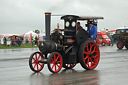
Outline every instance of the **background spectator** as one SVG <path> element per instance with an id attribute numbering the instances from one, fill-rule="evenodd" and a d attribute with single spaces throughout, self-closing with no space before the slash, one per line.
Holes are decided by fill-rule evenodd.
<path id="1" fill-rule="evenodd" d="M 11 45 L 11 41 L 9 37 L 7 40 L 7 46 L 10 46 Z"/>
<path id="2" fill-rule="evenodd" d="M 4 46 L 6 46 L 7 39 L 4 37 L 3 42 L 4 40 Z"/>
<path id="3" fill-rule="evenodd" d="M 38 46 L 38 37 L 36 35 L 35 40 L 35 46 Z"/>

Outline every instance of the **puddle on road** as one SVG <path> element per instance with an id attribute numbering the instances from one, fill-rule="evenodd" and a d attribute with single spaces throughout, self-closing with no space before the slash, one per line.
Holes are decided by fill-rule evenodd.
<path id="1" fill-rule="evenodd" d="M 79 72 L 81 71 L 76 71 L 72 69 L 68 70 L 64 70 L 59 73 L 55 74 L 48 75 L 44 75 L 44 74 L 40 72 L 38 73 L 34 73 L 30 75 L 30 85 L 86 85 L 84 84 L 89 85 L 100 85 L 99 82 L 100 80 L 99 75 L 99 71 L 95 70 L 87 71 L 88 70 L 81 72 L 83 71 Z"/>

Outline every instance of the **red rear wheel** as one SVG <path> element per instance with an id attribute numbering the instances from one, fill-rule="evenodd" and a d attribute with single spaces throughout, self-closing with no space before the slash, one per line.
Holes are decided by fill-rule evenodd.
<path id="1" fill-rule="evenodd" d="M 40 52 L 36 52 L 32 54 L 29 59 L 29 65 L 32 71 L 37 72 L 41 71 L 43 69 L 44 65 L 44 63 L 40 63 L 39 61 L 42 61 L 40 60 L 44 58 L 42 54 Z"/>
<path id="2" fill-rule="evenodd" d="M 124 47 L 124 43 L 121 41 L 120 40 L 117 44 L 117 48 L 120 49 L 122 49 Z"/>
<path id="3" fill-rule="evenodd" d="M 126 49 L 128 49 L 128 44 L 125 44 Z"/>
<path id="4" fill-rule="evenodd" d="M 99 47 L 98 46 L 95 42 L 91 41 L 87 41 L 85 42 L 80 46 L 79 53 L 79 60 L 82 67 L 88 70 L 94 69 L 98 64 L 99 63 L 100 55 Z"/>
<path id="5" fill-rule="evenodd" d="M 48 66 L 49 70 L 53 73 L 56 73 L 60 71 L 62 67 L 63 63 L 63 60 L 61 54 L 57 52 L 52 52 L 54 53 L 51 53 L 48 59 Z"/>

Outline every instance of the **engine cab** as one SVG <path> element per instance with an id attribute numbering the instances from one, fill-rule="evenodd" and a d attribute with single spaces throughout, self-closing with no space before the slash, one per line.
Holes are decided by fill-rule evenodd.
<path id="1" fill-rule="evenodd" d="M 67 16 L 63 16 L 60 18 L 64 20 L 64 45 L 73 45 L 75 42 L 76 28 L 76 24 L 77 20 L 79 17 L 78 16 L 70 15 L 65 15 Z"/>

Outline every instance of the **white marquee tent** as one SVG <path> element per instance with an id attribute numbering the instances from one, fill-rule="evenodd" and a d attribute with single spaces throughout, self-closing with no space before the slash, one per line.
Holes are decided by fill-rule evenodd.
<path id="1" fill-rule="evenodd" d="M 31 42 L 33 36 L 34 39 L 36 36 L 39 38 L 39 34 L 32 32 L 34 31 L 30 31 L 28 32 L 23 34 L 24 41 L 26 40 L 30 41 L 31 44 L 32 40 Z"/>

